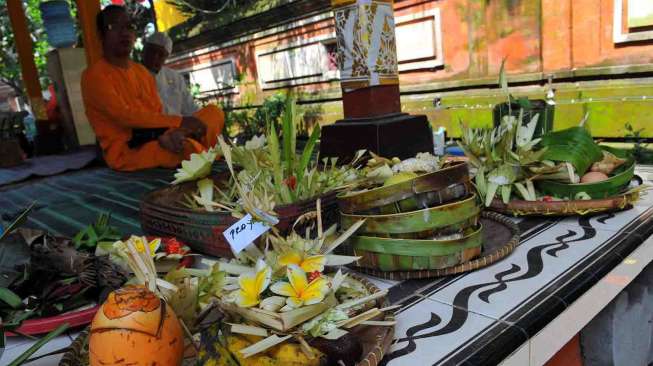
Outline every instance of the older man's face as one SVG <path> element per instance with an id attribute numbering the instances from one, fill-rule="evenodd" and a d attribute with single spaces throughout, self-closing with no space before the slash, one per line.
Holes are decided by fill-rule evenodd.
<path id="1" fill-rule="evenodd" d="M 165 48 L 161 46 L 149 43 L 146 43 L 144 49 L 143 59 L 143 63 L 151 72 L 158 73 L 169 55 Z"/>
<path id="2" fill-rule="evenodd" d="M 115 11 L 115 12 L 108 14 L 106 21 L 107 25 L 103 42 L 105 45 L 105 52 L 109 52 L 118 57 L 129 57 L 133 48 L 136 37 L 136 29 L 128 15 L 125 11 Z"/>

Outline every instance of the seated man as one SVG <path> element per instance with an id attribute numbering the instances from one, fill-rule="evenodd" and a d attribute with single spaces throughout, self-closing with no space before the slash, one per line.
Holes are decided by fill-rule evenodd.
<path id="1" fill-rule="evenodd" d="M 189 87 L 185 79 L 176 71 L 170 68 L 163 66 L 171 52 L 173 43 L 171 39 L 164 33 L 160 32 L 156 32 L 147 38 L 144 43 L 143 58 L 143 65 L 152 73 L 155 78 L 159 95 L 163 104 L 164 109 L 164 113 L 175 115 L 191 115 L 196 112 L 198 108 L 190 92 Z"/>
<path id="2" fill-rule="evenodd" d="M 103 58 L 85 70 L 81 82 L 83 98 L 87 116 L 95 132 L 103 150 L 105 160 L 110 167 L 117 170 L 130 171 L 158 167 L 174 168 L 192 153 L 214 145 L 224 125 L 224 114 L 219 108 L 212 106 L 202 109 L 190 116 L 185 116 L 165 113 L 157 92 L 155 80 L 146 68 L 130 59 L 136 36 L 134 27 L 124 7 L 111 5 L 103 9 L 97 16 L 97 24 L 103 48 Z"/>

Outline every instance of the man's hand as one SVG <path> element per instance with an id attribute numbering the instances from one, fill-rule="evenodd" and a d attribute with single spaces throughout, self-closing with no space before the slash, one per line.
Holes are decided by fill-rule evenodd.
<path id="1" fill-rule="evenodd" d="M 167 150 L 177 154 L 182 153 L 184 149 L 184 145 L 185 139 L 191 134 L 188 130 L 181 128 L 169 130 L 158 138 L 159 143 L 161 147 Z"/>
<path id="2" fill-rule="evenodd" d="M 205 124 L 195 117 L 191 116 L 186 116 L 182 118 L 180 127 L 191 132 L 189 137 L 191 137 L 199 141 L 203 139 L 207 132 L 207 128 Z"/>

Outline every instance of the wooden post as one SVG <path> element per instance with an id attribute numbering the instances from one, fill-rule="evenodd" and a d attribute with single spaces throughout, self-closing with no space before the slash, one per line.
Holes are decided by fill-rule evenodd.
<path id="1" fill-rule="evenodd" d="M 389 158 L 395 157 L 404 158 L 412 157 L 421 152 L 433 152 L 433 135 L 426 116 L 413 116 L 401 112 L 394 16 L 393 0 L 332 0 L 331 4 L 334 12 L 338 52 L 337 59 L 339 67 L 343 100 L 344 119 L 322 129 L 321 156 L 328 157 L 337 157 L 347 161 L 357 150 L 365 149 Z"/>
<path id="2" fill-rule="evenodd" d="M 33 46 L 29 29 L 21 0 L 7 0 L 7 6 L 14 36 L 15 44 L 20 64 L 22 77 L 32 111 L 37 120 L 46 120 L 47 116 L 37 69 L 34 61 Z"/>
<path id="3" fill-rule="evenodd" d="M 96 17 L 100 10 L 100 0 L 76 0 L 80 25 L 82 30 L 85 52 L 86 52 L 87 64 L 89 67 L 102 58 L 102 49 L 100 40 L 97 32 Z"/>

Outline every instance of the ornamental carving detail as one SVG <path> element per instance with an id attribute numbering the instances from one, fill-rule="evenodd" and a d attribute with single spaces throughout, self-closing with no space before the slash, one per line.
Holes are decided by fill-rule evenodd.
<path id="1" fill-rule="evenodd" d="M 394 18 L 392 1 L 381 1 L 357 0 L 334 5 L 338 52 L 336 57 L 340 71 L 342 88 L 348 91 L 369 86 L 398 84 L 398 74 Z"/>

